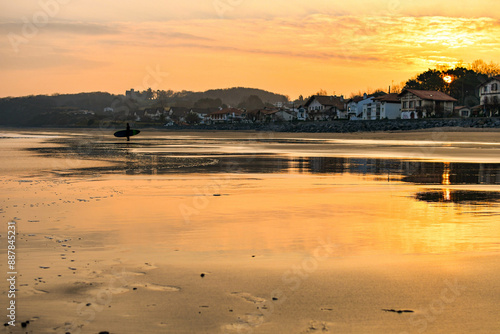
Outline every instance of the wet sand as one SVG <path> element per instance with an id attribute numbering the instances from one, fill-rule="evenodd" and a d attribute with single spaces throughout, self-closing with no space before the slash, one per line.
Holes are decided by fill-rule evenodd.
<path id="1" fill-rule="evenodd" d="M 157 132 L 134 138 L 128 147 L 106 134 L 95 139 L 47 130 L 48 137 L 26 137 L 34 131 L 2 132 L 11 138 L 0 138 L 2 242 L 5 238 L 7 220 L 16 220 L 18 234 L 17 328 L 2 327 L 1 332 L 26 333 L 247 333 L 495 333 L 499 332 L 500 264 L 499 186 L 500 140 L 499 132 L 433 132 L 354 134 L 287 134 L 206 132 L 201 134 Z M 378 160 L 359 165 L 358 157 L 389 159 L 380 173 Z M 400 159 L 429 162 L 408 171 L 405 160 L 391 168 Z M 466 170 L 467 177 L 457 178 L 468 162 L 485 163 Z M 6 289 L 2 287 L 2 306 L 7 302 Z M 21 330 L 20 323 L 29 319 L 29 324 Z M 341 161 L 343 168 L 331 167 Z"/>

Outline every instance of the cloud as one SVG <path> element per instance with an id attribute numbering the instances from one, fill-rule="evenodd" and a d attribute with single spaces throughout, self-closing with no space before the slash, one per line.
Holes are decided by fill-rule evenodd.
<path id="1" fill-rule="evenodd" d="M 120 33 L 118 29 L 108 24 L 77 22 L 49 22 L 45 24 L 32 25 L 40 31 L 52 33 L 61 33 L 83 35 L 102 35 L 115 34 Z M 0 32 L 5 34 L 9 33 L 22 34 L 27 23 L 21 22 L 5 22 L 0 24 Z"/>
<path id="2" fill-rule="evenodd" d="M 21 52 L 14 53 L 6 40 L 0 41 L 1 70 L 44 69 L 63 67 L 72 71 L 78 68 L 95 69 L 94 75 L 114 75 L 118 73 L 131 73 L 131 67 L 143 72 L 144 64 L 160 64 L 173 67 L 181 73 L 177 80 L 201 78 L 208 81 L 220 76 L 229 82 L 237 82 L 241 77 L 264 76 L 281 71 L 281 76 L 298 75 L 302 80 L 308 75 L 319 81 L 336 80 L 340 82 L 366 80 L 370 77 L 379 76 L 398 78 L 409 73 L 415 73 L 440 64 L 453 65 L 460 61 L 469 62 L 479 58 L 500 62 L 498 54 L 500 47 L 500 20 L 489 17 L 411 16 L 383 14 L 383 10 L 375 13 L 363 15 L 313 13 L 298 19 L 294 17 L 223 19 L 201 19 L 136 22 L 117 21 L 104 23 L 55 21 L 44 27 L 41 33 L 20 46 Z M 17 23 L 0 23 L 0 33 L 23 28 Z"/>
<path id="3" fill-rule="evenodd" d="M 181 20 L 165 22 L 147 22 L 139 24 L 130 22 L 96 23 L 74 22 L 52 22 L 44 28 L 47 44 L 57 48 L 72 48 L 74 53 L 79 53 L 111 46 L 130 50 L 159 49 L 198 49 L 209 54 L 231 53 L 277 57 L 331 61 L 349 66 L 371 66 L 375 63 L 383 63 L 388 66 L 399 67 L 415 64 L 435 63 L 437 56 L 448 61 L 473 57 L 486 47 L 492 50 L 500 48 L 500 41 L 495 37 L 500 35 L 500 21 L 492 18 L 456 18 L 441 16 L 412 17 L 408 16 L 377 16 L 369 15 L 361 16 L 312 14 L 299 21 L 287 18 L 268 19 L 212 20 Z M 5 23 L 0 25 L 0 31 L 20 29 L 19 24 Z M 70 37 L 72 45 L 67 45 Z"/>

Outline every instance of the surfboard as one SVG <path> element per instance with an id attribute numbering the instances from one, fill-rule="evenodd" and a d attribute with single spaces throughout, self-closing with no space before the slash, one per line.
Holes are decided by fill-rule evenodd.
<path id="1" fill-rule="evenodd" d="M 127 130 L 122 130 L 114 133 L 114 136 L 117 137 L 127 137 Z M 140 133 L 140 130 L 136 130 L 132 129 L 128 131 L 128 135 L 130 136 L 134 136 Z"/>

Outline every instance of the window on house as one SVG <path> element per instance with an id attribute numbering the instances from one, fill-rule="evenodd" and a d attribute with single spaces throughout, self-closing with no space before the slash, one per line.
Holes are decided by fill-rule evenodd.
<path id="1" fill-rule="evenodd" d="M 410 101 L 409 104 L 410 108 L 414 108 L 414 101 Z"/>
<path id="2" fill-rule="evenodd" d="M 403 108 L 407 109 L 405 108 L 407 108 L 407 103 L 409 102 L 405 101 L 403 103 Z"/>
<path id="3" fill-rule="evenodd" d="M 498 84 L 496 83 L 495 82 L 492 86 L 492 91 L 497 91 L 498 89 Z"/>

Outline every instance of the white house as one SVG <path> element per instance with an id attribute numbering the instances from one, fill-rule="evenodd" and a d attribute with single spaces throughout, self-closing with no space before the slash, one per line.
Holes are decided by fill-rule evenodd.
<path id="1" fill-rule="evenodd" d="M 479 86 L 479 90 L 480 100 L 481 105 L 485 105 L 490 103 L 495 97 L 499 102 L 500 100 L 500 76 L 496 76 L 490 78 L 485 82 Z"/>
<path id="2" fill-rule="evenodd" d="M 397 93 L 384 94 L 385 95 L 374 98 L 372 102 L 364 105 L 363 108 L 363 119 L 367 120 L 388 119 L 397 119 L 401 118 L 401 103 Z"/>
<path id="3" fill-rule="evenodd" d="M 300 106 L 294 110 L 295 116 L 298 121 L 305 121 L 307 118 L 306 108 L 302 106 Z"/>
<path id="4" fill-rule="evenodd" d="M 270 111 L 265 115 L 269 117 L 271 121 L 290 121 L 294 119 L 292 112 L 282 109 L 278 110 L 276 110 Z"/>
<path id="5" fill-rule="evenodd" d="M 200 124 L 205 124 L 209 123 L 210 119 L 209 115 L 211 113 L 222 109 L 218 108 L 191 108 L 190 111 L 190 113 L 194 113 L 195 114 L 199 117 L 200 121 Z"/>
<path id="6" fill-rule="evenodd" d="M 306 108 L 307 118 L 309 120 L 325 120 L 341 118 L 347 118 L 347 108 L 343 96 L 334 96 L 312 95 L 309 99 L 304 106 Z"/>
<path id="7" fill-rule="evenodd" d="M 458 106 L 454 107 L 454 114 L 457 116 L 464 118 L 470 117 L 472 113 L 471 112 L 471 108 L 464 106 Z"/>
<path id="8" fill-rule="evenodd" d="M 479 86 L 480 105 L 481 105 L 483 110 L 485 114 L 491 116 L 498 112 L 500 108 L 500 76 L 496 76 L 490 78 Z"/>
<path id="9" fill-rule="evenodd" d="M 211 122 L 221 122 L 240 121 L 243 119 L 244 115 L 244 111 L 234 108 L 225 108 L 208 114 L 208 116 Z"/>
<path id="10" fill-rule="evenodd" d="M 348 119 L 353 120 L 359 120 L 363 119 L 363 110 L 365 105 L 370 104 L 373 102 L 374 97 L 372 96 L 368 97 L 366 93 L 365 93 L 363 97 L 355 97 L 349 100 L 347 106 L 347 115 Z"/>

